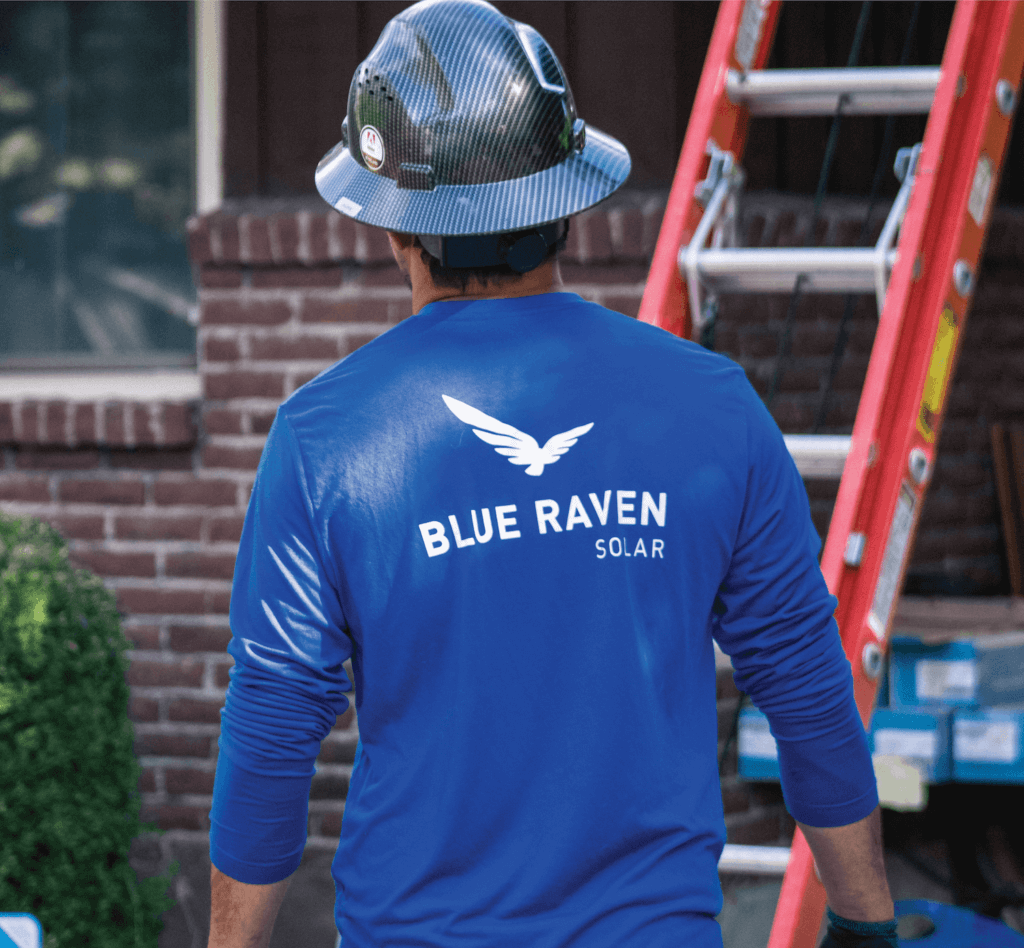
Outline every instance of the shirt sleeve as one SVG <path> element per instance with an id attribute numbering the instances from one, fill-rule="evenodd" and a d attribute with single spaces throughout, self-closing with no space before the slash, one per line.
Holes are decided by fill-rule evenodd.
<path id="1" fill-rule="evenodd" d="M 816 558 L 821 544 L 812 523 L 805 488 L 776 425 L 753 390 L 749 388 L 748 429 L 748 478 L 743 512 L 730 566 L 716 602 L 713 629 L 716 640 L 733 661 L 735 682 L 767 716 L 778 746 L 781 783 L 788 810 L 799 821 L 818 828 L 845 825 L 867 816 L 879 802 L 865 731 L 854 701 L 852 674 L 833 615 L 837 601 L 828 591 Z"/>
<path id="2" fill-rule="evenodd" d="M 239 881 L 262 885 L 288 877 L 299 865 L 305 840 L 309 792 L 320 744 L 349 704 L 345 693 L 352 688 L 342 666 L 352 651 L 338 597 L 325 568 L 315 514 L 310 503 L 300 446 L 284 414 L 279 411 L 264 449 L 245 520 L 236 563 L 230 609 L 232 636 L 228 649 L 235 661 L 221 718 L 220 747 L 211 813 L 210 850 L 214 866 Z"/>

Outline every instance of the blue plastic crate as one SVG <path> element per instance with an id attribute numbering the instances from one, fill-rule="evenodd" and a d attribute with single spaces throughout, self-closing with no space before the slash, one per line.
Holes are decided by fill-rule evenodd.
<path id="1" fill-rule="evenodd" d="M 976 914 L 967 909 L 925 900 L 904 900 L 896 902 L 896 918 L 915 915 L 924 915 L 936 926 L 934 931 L 924 937 L 900 940 L 901 946 L 920 946 L 924 948 L 1024 948 L 1024 937 L 1000 921 Z"/>

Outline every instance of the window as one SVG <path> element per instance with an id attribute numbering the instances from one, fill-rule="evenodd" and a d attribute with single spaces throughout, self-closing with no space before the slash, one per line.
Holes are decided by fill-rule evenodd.
<path id="1" fill-rule="evenodd" d="M 0 370 L 190 367 L 195 364 L 195 293 L 187 257 L 184 225 L 195 206 L 189 2 L 0 2 Z"/>

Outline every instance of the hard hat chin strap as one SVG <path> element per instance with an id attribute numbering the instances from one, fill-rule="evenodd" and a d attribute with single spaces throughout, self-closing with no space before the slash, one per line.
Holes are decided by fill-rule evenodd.
<path id="1" fill-rule="evenodd" d="M 446 268 L 475 268 L 505 264 L 520 274 L 533 270 L 542 262 L 548 251 L 567 231 L 567 221 L 562 220 L 534 228 L 508 233 L 448 236 L 424 234 L 417 235 L 422 246 Z"/>

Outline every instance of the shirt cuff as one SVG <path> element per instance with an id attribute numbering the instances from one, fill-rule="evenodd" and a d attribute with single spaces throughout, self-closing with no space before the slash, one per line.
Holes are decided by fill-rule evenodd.
<path id="1" fill-rule="evenodd" d="M 251 884 L 271 884 L 289 877 L 300 865 L 307 834 L 308 803 L 312 776 L 267 776 L 255 774 L 239 766 L 222 750 L 218 758 L 210 817 L 210 858 L 216 868 L 236 881 Z"/>

